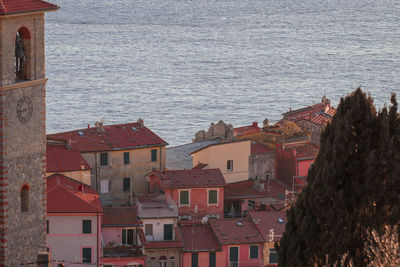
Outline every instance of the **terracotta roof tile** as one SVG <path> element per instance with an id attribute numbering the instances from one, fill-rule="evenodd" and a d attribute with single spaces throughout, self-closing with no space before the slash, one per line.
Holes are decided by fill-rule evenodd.
<path id="1" fill-rule="evenodd" d="M 266 146 L 260 144 L 254 143 L 252 143 L 251 146 L 251 155 L 260 154 L 264 153 L 273 152 L 274 150 Z"/>
<path id="2" fill-rule="evenodd" d="M 318 146 L 316 146 L 312 144 L 305 144 L 307 145 L 297 146 L 292 149 L 296 149 L 296 158 L 297 160 L 301 160 L 314 159 L 318 154 L 319 150 Z"/>
<path id="3" fill-rule="evenodd" d="M 161 188 L 199 188 L 218 187 L 222 187 L 226 185 L 225 180 L 220 170 L 221 169 L 192 169 L 190 170 L 176 170 L 154 171 L 149 175 L 150 179 L 159 179 L 161 183 Z"/>
<path id="4" fill-rule="evenodd" d="M 104 212 L 102 224 L 103 227 L 112 226 L 136 226 L 140 225 L 140 223 L 137 217 L 137 214 L 136 207 L 130 206 L 103 206 L 103 212 Z"/>
<path id="5" fill-rule="evenodd" d="M 282 200 L 281 196 L 285 194 L 286 187 L 274 179 L 270 179 L 269 184 L 264 183 L 264 189 L 262 189 L 256 185 L 254 180 L 249 180 L 231 183 L 226 186 L 224 190 L 224 199 L 238 199 L 261 198 L 274 198 L 278 200 Z"/>
<path id="6" fill-rule="evenodd" d="M 83 170 L 91 170 L 91 167 L 82 156 L 79 151 L 73 150 L 68 150 L 65 145 L 51 145 L 47 144 L 46 149 L 46 168 L 47 172 L 58 172 L 77 171 L 81 171 L 83 165 Z"/>
<path id="7" fill-rule="evenodd" d="M 198 251 L 217 251 L 221 249 L 215 236 L 211 228 L 208 224 L 199 224 L 191 225 L 180 225 L 179 230 L 182 236 L 183 244 L 183 250 L 187 252 Z"/>
<path id="8" fill-rule="evenodd" d="M 241 136 L 247 135 L 249 134 L 261 132 L 261 129 L 255 121 L 252 125 L 245 126 L 239 127 L 233 129 L 234 133 L 234 135 L 238 137 Z"/>
<path id="9" fill-rule="evenodd" d="M 245 218 L 232 218 L 226 219 L 210 220 L 210 224 L 217 239 L 221 245 L 251 243 L 260 243 L 264 242 L 264 239 L 252 221 L 247 217 Z"/>
<path id="10" fill-rule="evenodd" d="M 0 15 L 12 14 L 19 13 L 38 11 L 55 10 L 59 8 L 59 7 L 53 4 L 40 0 L 0 0 Z"/>
<path id="11" fill-rule="evenodd" d="M 71 148 L 82 152 L 105 151 L 128 149 L 154 146 L 167 145 L 167 143 L 162 139 L 146 127 L 138 123 L 126 123 L 128 124 L 110 125 L 103 126 L 103 130 L 100 130 L 96 127 L 89 128 L 54 134 L 49 134 L 48 138 L 68 141 L 71 140 Z"/>
<path id="12" fill-rule="evenodd" d="M 142 242 L 142 243 L 146 249 L 155 249 L 174 248 L 181 248 L 183 247 L 182 238 L 179 231 L 178 231 L 177 227 L 174 227 L 174 228 L 176 235 L 176 240 L 164 241 L 147 241 L 141 239 L 141 241 L 145 241 L 146 242 Z"/>
<path id="13" fill-rule="evenodd" d="M 286 213 L 285 209 L 280 211 L 254 211 L 249 213 L 249 215 L 253 220 L 255 226 L 261 233 L 266 241 L 270 240 L 272 241 L 279 241 L 285 229 L 286 221 Z M 274 235 L 273 240 L 271 240 L 272 236 L 270 230 L 273 229 Z"/>
<path id="14" fill-rule="evenodd" d="M 47 213 L 98 213 L 102 212 L 102 209 L 98 193 L 92 188 L 77 181 L 60 174 L 55 174 L 47 177 Z"/>

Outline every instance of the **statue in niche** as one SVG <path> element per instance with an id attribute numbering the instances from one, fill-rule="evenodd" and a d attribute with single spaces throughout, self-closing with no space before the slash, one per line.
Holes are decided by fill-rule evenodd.
<path id="1" fill-rule="evenodd" d="M 23 44 L 23 39 L 20 34 L 21 33 L 17 32 L 15 43 L 15 49 L 16 67 L 16 74 L 17 78 L 22 79 L 22 66 L 23 62 L 25 59 L 25 52 L 26 50 Z"/>

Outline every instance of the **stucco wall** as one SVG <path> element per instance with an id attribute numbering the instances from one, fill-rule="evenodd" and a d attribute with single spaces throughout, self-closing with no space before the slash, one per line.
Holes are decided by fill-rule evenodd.
<path id="1" fill-rule="evenodd" d="M 209 266 L 209 258 L 210 252 L 198 252 L 198 266 L 202 267 L 203 266 Z M 228 265 L 225 261 L 224 252 L 220 251 L 214 253 L 216 253 L 216 266 L 219 267 L 223 267 Z M 183 253 L 183 267 L 191 267 L 192 259 L 192 253 L 186 252 L 187 253 Z"/>
<path id="2" fill-rule="evenodd" d="M 224 265 L 222 266 L 228 266 L 229 262 L 229 247 L 239 247 L 239 267 L 256 266 L 262 267 L 263 265 L 263 246 L 262 242 L 257 244 L 244 244 L 230 245 L 226 245 L 222 246 L 225 257 Z M 259 247 L 259 254 L 257 259 L 250 259 L 250 246 L 252 246 L 253 245 L 258 245 Z M 221 265 L 216 265 L 219 266 Z"/>
<path id="3" fill-rule="evenodd" d="M 223 186 L 216 188 L 201 188 L 183 189 L 165 190 L 167 195 L 168 194 L 178 206 L 178 213 L 180 216 L 185 215 L 189 215 L 193 216 L 194 207 L 197 205 L 197 212 L 195 215 L 195 219 L 198 220 L 202 218 L 207 215 L 213 214 L 217 215 L 218 213 L 222 219 L 223 217 L 224 189 Z M 208 190 L 218 190 L 218 204 L 208 204 Z M 189 191 L 189 205 L 179 205 L 179 197 L 180 191 L 185 191 Z"/>
<path id="4" fill-rule="evenodd" d="M 276 158 L 274 150 L 273 152 L 269 152 L 260 154 L 252 155 L 249 158 L 249 178 L 252 179 L 264 179 L 267 172 L 270 176 L 270 178 L 275 178 L 276 172 Z"/>
<path id="5" fill-rule="evenodd" d="M 82 153 L 82 155 L 92 168 L 92 182 L 91 180 L 92 187 L 96 188 L 100 194 L 101 199 L 103 204 L 128 204 L 131 199 L 134 195 L 141 195 L 148 192 L 147 184 L 145 177 L 150 171 L 164 169 L 166 162 L 166 150 L 165 146 L 157 146 L 159 147 L 138 148 L 136 149 L 126 150 L 91 153 Z M 123 191 L 123 179 L 130 176 L 132 192 L 128 191 Z M 109 184 L 109 193 L 101 193 L 100 182 L 102 180 L 107 180 Z M 108 153 L 108 166 L 100 166 L 100 153 Z M 130 152 L 130 160 L 129 164 L 123 164 L 124 152 Z M 151 149 L 157 149 L 157 161 L 151 161 Z"/>
<path id="6" fill-rule="evenodd" d="M 212 145 L 192 154 L 193 158 L 193 166 L 194 166 L 201 162 L 209 165 L 205 168 L 219 168 L 224 176 L 226 182 L 229 183 L 246 180 L 249 178 L 249 161 L 251 141 L 247 140 L 245 141 L 235 142 L 219 144 L 220 145 Z M 227 170 L 227 160 L 233 160 L 233 170 L 231 171 Z"/>
<path id="7" fill-rule="evenodd" d="M 297 176 L 306 176 L 308 175 L 308 171 L 311 166 L 311 165 L 315 160 L 313 159 L 311 160 L 307 160 L 297 161 Z"/>
<path id="8" fill-rule="evenodd" d="M 92 215 L 88 214 L 84 215 L 73 214 L 65 215 L 60 215 L 48 214 L 47 218 L 49 221 L 49 234 L 47 234 L 48 246 L 50 250 L 51 258 L 53 260 L 61 260 L 73 262 L 82 262 L 82 248 L 92 248 L 92 263 L 97 263 L 97 249 L 101 247 L 101 238 L 98 245 L 98 239 L 102 236 L 97 234 L 100 226 L 97 222 L 97 215 Z M 92 224 L 91 228 L 92 230 L 90 234 L 82 234 L 82 220 L 91 220 Z M 73 265 L 76 266 L 88 266 L 83 264 L 81 265 Z"/>
<path id="9" fill-rule="evenodd" d="M 178 218 L 157 218 L 155 219 L 142 219 L 143 225 L 143 232 L 145 229 L 145 224 L 152 224 L 153 226 L 153 236 L 146 236 L 146 240 L 149 241 L 160 241 L 164 240 L 164 225 L 167 224 L 171 224 L 176 227 L 177 219 Z M 174 229 L 173 231 L 173 239 L 175 239 L 176 238 Z"/>

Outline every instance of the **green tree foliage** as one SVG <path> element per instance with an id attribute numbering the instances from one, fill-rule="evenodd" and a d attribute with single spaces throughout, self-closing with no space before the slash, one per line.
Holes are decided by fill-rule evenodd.
<path id="1" fill-rule="evenodd" d="M 385 107 L 377 113 L 373 104 L 373 100 L 359 88 L 341 100 L 336 113 L 331 123 L 327 125 L 321 136 L 321 144 L 319 153 L 313 166 L 309 171 L 307 187 L 301 193 L 295 205 L 287 213 L 288 219 L 285 232 L 278 247 L 279 259 L 280 266 L 350 266 L 366 266 L 372 260 L 367 250 L 369 237 L 371 230 L 384 231 L 386 225 L 394 225 L 399 222 L 400 172 L 400 119 L 395 95 L 392 95 L 390 109 Z"/>

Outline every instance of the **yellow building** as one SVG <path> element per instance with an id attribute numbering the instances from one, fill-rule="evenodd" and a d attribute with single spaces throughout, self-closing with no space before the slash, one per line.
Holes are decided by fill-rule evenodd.
<path id="1" fill-rule="evenodd" d="M 193 158 L 193 167 L 200 163 L 207 164 L 206 169 L 220 168 L 221 171 L 227 183 L 231 183 L 250 179 L 249 178 L 249 158 L 251 154 L 251 140 L 239 140 L 241 141 L 224 142 L 210 145 L 195 151 L 190 154 Z"/>
<path id="2" fill-rule="evenodd" d="M 142 124 L 143 120 L 139 119 L 137 123 L 133 123 L 114 125 L 107 125 L 105 126 L 101 123 L 96 123 L 96 127 L 49 135 L 50 138 L 57 139 L 66 140 L 71 148 L 79 151 L 84 158 L 92 168 L 91 173 L 91 186 L 97 190 L 100 194 L 101 200 L 103 205 L 107 205 L 111 204 L 118 205 L 132 204 L 135 195 L 141 195 L 147 192 L 147 182 L 144 176 L 153 170 L 161 170 L 165 168 L 166 162 L 166 142 Z"/>

